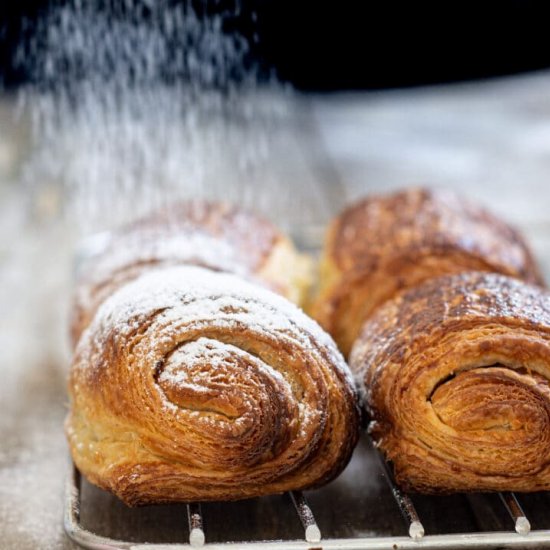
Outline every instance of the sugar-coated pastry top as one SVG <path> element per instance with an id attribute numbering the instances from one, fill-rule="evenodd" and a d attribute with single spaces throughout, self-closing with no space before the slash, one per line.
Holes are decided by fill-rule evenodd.
<path id="1" fill-rule="evenodd" d="M 163 266 L 186 265 L 197 265 L 217 271 L 233 273 L 269 287 L 299 304 L 310 283 L 310 260 L 297 252 L 290 240 L 266 219 L 227 203 L 192 200 L 178 203 L 114 232 L 102 252 L 83 264 L 76 289 L 71 327 L 73 344 L 77 341 L 85 327 L 89 324 L 100 304 L 117 289 L 150 269 Z"/>

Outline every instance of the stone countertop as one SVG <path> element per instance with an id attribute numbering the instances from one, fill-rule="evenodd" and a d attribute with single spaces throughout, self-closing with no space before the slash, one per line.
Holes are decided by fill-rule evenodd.
<path id="1" fill-rule="evenodd" d="M 321 226 L 342 204 L 364 194 L 417 183 L 456 188 L 491 208 L 524 231 L 548 275 L 550 267 L 550 72 L 480 82 L 406 90 L 284 98 L 301 115 L 281 129 L 261 168 L 272 186 L 254 188 L 270 206 L 274 220 L 299 229 L 302 224 Z M 62 531 L 62 490 L 68 462 L 62 427 L 66 409 L 65 380 L 69 358 L 66 329 L 74 246 L 80 233 L 71 217 L 61 213 L 63 187 L 51 183 L 29 182 L 23 177 L 29 157 L 30 132 L 25 119 L 14 119 L 15 99 L 6 97 L 0 99 L 0 372 L 0 547 L 12 550 L 72 548 Z M 107 531 L 115 531 L 113 515 L 125 513 L 112 501 L 96 518 Z M 259 526 L 268 517 L 276 498 L 257 505 Z M 338 495 L 338 487 L 355 490 L 349 473 L 328 491 Z M 321 511 L 325 531 L 330 532 L 334 517 Z M 232 195 L 240 194 L 238 178 L 232 181 Z M 170 520 L 169 512 L 159 510 L 155 517 Z M 248 506 L 242 503 L 234 508 L 240 513 Z M 135 529 L 141 529 L 134 520 L 128 520 Z M 357 460 L 350 467 L 357 473 Z"/>

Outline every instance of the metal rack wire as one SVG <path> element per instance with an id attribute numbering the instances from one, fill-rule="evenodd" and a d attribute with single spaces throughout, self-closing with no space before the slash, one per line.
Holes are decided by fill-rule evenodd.
<path id="1" fill-rule="evenodd" d="M 550 530 L 531 530 L 530 522 L 514 493 L 499 493 L 502 504 L 510 518 L 510 531 L 482 532 L 459 534 L 427 534 L 410 495 L 404 492 L 395 484 L 390 465 L 378 454 L 380 465 L 395 501 L 406 523 L 408 537 L 398 536 L 375 536 L 352 538 L 323 538 L 313 512 L 304 494 L 298 490 L 289 494 L 303 529 L 303 540 L 270 540 L 243 542 L 209 543 L 200 504 L 193 503 L 187 506 L 189 529 L 188 540 L 177 543 L 138 543 L 113 539 L 101 536 L 83 528 L 80 522 L 81 492 L 81 477 L 76 467 L 72 467 L 66 486 L 64 524 L 67 535 L 79 546 L 92 550 L 174 550 L 178 548 L 206 548 L 213 550 L 240 548 L 251 550 L 284 549 L 288 550 L 313 549 L 317 550 L 402 549 L 481 548 L 521 548 L 550 546 Z"/>

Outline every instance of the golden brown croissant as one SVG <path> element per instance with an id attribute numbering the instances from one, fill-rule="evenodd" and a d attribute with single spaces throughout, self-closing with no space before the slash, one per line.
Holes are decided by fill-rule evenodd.
<path id="1" fill-rule="evenodd" d="M 101 303 L 118 288 L 149 270 L 156 267 L 189 264 L 202 266 L 213 270 L 234 273 L 246 278 L 252 279 L 300 304 L 311 282 L 310 259 L 298 253 L 291 241 L 272 224 L 263 218 L 226 203 L 196 200 L 179 203 L 174 207 L 161 211 L 113 233 L 104 251 L 85 265 L 76 287 L 71 324 L 71 338 L 74 346 Z"/>
<path id="2" fill-rule="evenodd" d="M 510 490 L 515 491 L 550 490 L 550 294 L 540 288 L 506 276 L 474 272 L 432 279 L 415 288 L 404 291 L 378 309 L 365 324 L 351 354 L 350 365 L 364 391 L 364 398 L 371 415 L 370 431 L 376 443 L 394 464 L 397 481 L 407 489 L 423 492 L 476 491 Z"/>
<path id="3" fill-rule="evenodd" d="M 101 305 L 92 323 L 78 343 L 69 381 L 71 409 L 66 425 L 72 456 L 77 467 L 94 483 L 109 490 L 130 505 L 180 501 L 233 500 L 321 485 L 335 477 L 345 466 L 358 438 L 359 413 L 350 372 L 331 338 L 322 329 L 285 298 L 234 276 L 196 267 L 173 267 L 150 272 L 119 289 Z"/>
<path id="4" fill-rule="evenodd" d="M 435 276 L 472 270 L 497 272 L 538 283 L 542 281 L 528 248 L 516 231 L 484 210 L 449 192 L 413 188 L 387 196 L 375 196 L 361 201 L 350 207 L 334 220 L 329 229 L 322 258 L 320 288 L 311 313 L 333 336 L 343 352 L 347 355 L 364 321 L 378 306 L 401 289 L 411 287 Z"/>

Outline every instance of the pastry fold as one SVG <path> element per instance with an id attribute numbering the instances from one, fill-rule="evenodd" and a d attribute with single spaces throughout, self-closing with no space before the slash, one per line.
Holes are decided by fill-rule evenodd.
<path id="1" fill-rule="evenodd" d="M 321 485 L 335 477 L 347 463 L 358 438 L 359 412 L 350 371 L 329 335 L 285 298 L 234 276 L 195 267 L 177 267 L 155 270 L 128 284 L 107 298 L 77 345 L 69 383 L 71 409 L 65 425 L 75 466 L 92 482 L 114 493 L 130 506 L 150 503 L 240 499 Z"/>
<path id="2" fill-rule="evenodd" d="M 370 414 L 370 431 L 376 444 L 393 463 L 397 482 L 408 490 L 430 493 L 442 493 L 456 491 L 537 491 L 550 489 L 550 294 L 535 286 L 502 275 L 470 272 L 433 279 L 413 289 L 402 292 L 379 308 L 365 324 L 351 354 L 350 365 L 362 390 L 365 404 Z"/>
<path id="3" fill-rule="evenodd" d="M 71 339 L 74 347 L 83 331 L 88 326 L 101 303 L 120 287 L 152 269 L 180 265 L 195 265 L 218 271 L 232 273 L 256 282 L 286 297 L 297 304 L 301 304 L 311 284 L 311 260 L 305 255 L 298 253 L 291 240 L 268 221 L 260 216 L 224 202 L 212 202 L 201 200 L 188 200 L 158 211 L 112 233 L 102 252 L 88 259 L 81 268 L 73 301 L 71 325 Z"/>
<path id="4" fill-rule="evenodd" d="M 349 207 L 334 220 L 329 228 L 321 261 L 320 285 L 318 294 L 310 312 L 335 339 L 343 353 L 347 355 L 365 319 L 381 304 L 400 290 L 419 284 L 431 277 L 473 270 L 501 273 L 536 283 L 543 283 L 531 254 L 518 232 L 483 209 L 448 191 L 412 188 L 390 195 L 369 197 Z"/>

